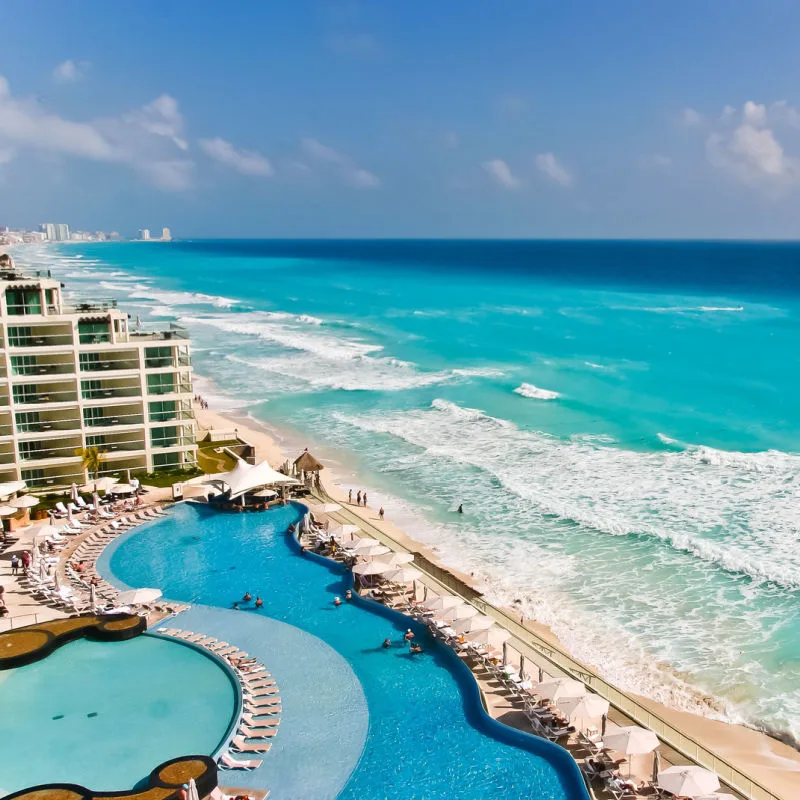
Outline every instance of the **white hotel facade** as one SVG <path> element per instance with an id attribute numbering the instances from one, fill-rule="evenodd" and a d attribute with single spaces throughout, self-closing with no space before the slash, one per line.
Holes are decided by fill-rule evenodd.
<path id="1" fill-rule="evenodd" d="M 185 331 L 174 325 L 161 331 L 145 332 L 130 328 L 127 314 L 118 309 L 115 301 L 72 301 L 68 304 L 62 294 L 63 285 L 45 272 L 24 272 L 14 267 L 0 266 L 0 482 L 24 479 L 31 491 L 45 492 L 87 481 L 79 450 L 96 445 L 103 454 L 101 475 L 127 470 L 148 472 L 196 466 L 195 422 L 192 407 L 192 384 L 189 340 Z"/>

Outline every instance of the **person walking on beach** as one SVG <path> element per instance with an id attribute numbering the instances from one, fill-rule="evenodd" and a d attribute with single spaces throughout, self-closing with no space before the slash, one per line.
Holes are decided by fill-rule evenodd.
<path id="1" fill-rule="evenodd" d="M 361 492 L 362 491 L 358 490 L 356 498 L 356 502 L 359 507 L 361 504 Z"/>
<path id="2" fill-rule="evenodd" d="M 350 489 L 348 493 L 348 504 L 352 505 L 352 489 Z"/>
<path id="3" fill-rule="evenodd" d="M 12 575 L 17 575 L 19 566 L 19 558 L 15 553 L 11 558 Z"/>
<path id="4" fill-rule="evenodd" d="M 381 521 L 385 518 L 384 517 L 385 512 L 383 507 L 381 506 L 379 510 L 379 518 Z"/>
<path id="5" fill-rule="evenodd" d="M 366 490 L 363 494 L 363 504 L 366 509 L 367 506 L 367 495 Z"/>

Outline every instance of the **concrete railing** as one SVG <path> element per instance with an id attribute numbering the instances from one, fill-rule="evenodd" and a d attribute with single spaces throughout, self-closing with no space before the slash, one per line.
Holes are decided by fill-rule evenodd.
<path id="1" fill-rule="evenodd" d="M 772 791 L 721 756 L 643 705 L 633 697 L 604 680 L 598 673 L 575 659 L 565 650 L 539 636 L 502 609 L 488 603 L 478 591 L 459 579 L 456 575 L 431 561 L 424 555 L 403 545 L 381 529 L 346 508 L 336 514 L 342 516 L 394 550 L 413 553 L 415 567 L 445 589 L 477 607 L 482 612 L 492 617 L 520 643 L 526 645 L 563 673 L 584 683 L 618 710 L 637 723 L 654 731 L 661 741 L 691 761 L 716 772 L 720 779 L 750 800 L 795 800 Z M 323 489 L 316 493 L 325 501 L 338 502 Z"/>

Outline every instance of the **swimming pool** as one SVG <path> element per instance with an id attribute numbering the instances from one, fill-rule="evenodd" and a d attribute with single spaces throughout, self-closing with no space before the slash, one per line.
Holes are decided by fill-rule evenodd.
<path id="1" fill-rule="evenodd" d="M 154 636 L 144 635 L 124 642 L 101 642 L 82 639 L 66 644 L 36 663 L 0 672 L 0 785 L 7 793 L 46 782 L 75 783 L 99 791 L 131 789 L 161 763 L 176 756 L 213 753 L 225 738 L 236 709 L 236 691 L 226 668 L 194 648 Z"/>
<path id="2" fill-rule="evenodd" d="M 195 505 L 181 504 L 165 519 L 142 528 L 120 541 L 108 560 L 111 573 L 130 586 L 158 586 L 172 599 L 227 608 L 247 591 L 264 598 L 263 610 L 250 609 L 236 613 L 268 616 L 301 628 L 325 641 L 348 661 L 363 688 L 369 713 L 369 731 L 361 758 L 339 796 L 343 798 L 513 798 L 529 797 L 538 800 L 582 800 L 587 796 L 573 761 L 565 751 L 492 721 L 482 711 L 474 680 L 452 651 L 438 643 L 428 642 L 423 657 L 411 657 L 401 638 L 408 621 L 375 604 L 349 603 L 334 609 L 332 596 L 344 593 L 349 576 L 340 566 L 300 555 L 284 532 L 302 513 L 298 505 L 258 514 L 220 514 Z M 295 713 L 316 714 L 313 702 Z M 380 645 L 388 635 L 395 644 L 387 650 Z"/>

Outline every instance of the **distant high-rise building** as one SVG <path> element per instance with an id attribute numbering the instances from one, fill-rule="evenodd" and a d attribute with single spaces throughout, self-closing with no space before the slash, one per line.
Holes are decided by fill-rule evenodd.
<path id="1" fill-rule="evenodd" d="M 55 225 L 56 233 L 56 241 L 70 241 L 70 230 L 68 224 L 61 223 Z"/>
<path id="2" fill-rule="evenodd" d="M 145 228 L 140 230 L 141 238 L 141 240 L 145 241 L 149 241 L 151 238 L 150 230 Z"/>
<path id="3" fill-rule="evenodd" d="M 170 229 L 167 227 L 162 227 L 162 235 L 161 237 L 162 241 L 171 241 L 172 238 Z"/>
<path id="4" fill-rule="evenodd" d="M 113 231 L 111 231 L 108 235 L 108 239 L 113 241 L 117 241 L 121 239 L 119 232 Z"/>
<path id="5" fill-rule="evenodd" d="M 95 235 L 96 240 L 102 242 L 102 241 L 106 241 L 106 236 L 105 232 L 101 231 L 97 231 L 96 230 Z"/>
<path id="6" fill-rule="evenodd" d="M 45 234 L 45 238 L 49 241 L 56 241 L 56 225 L 52 223 L 45 223 L 40 226 L 40 230 Z"/>

